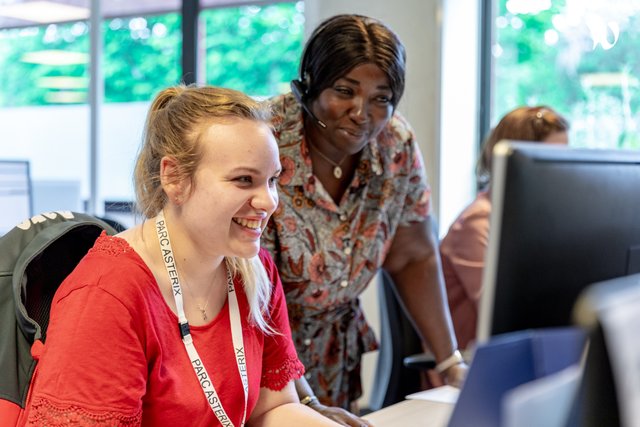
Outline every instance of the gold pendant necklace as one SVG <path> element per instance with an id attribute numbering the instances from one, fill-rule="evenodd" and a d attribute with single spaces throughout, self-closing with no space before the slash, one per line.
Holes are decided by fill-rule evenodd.
<path id="1" fill-rule="evenodd" d="M 198 308 L 201 312 L 203 320 L 205 320 L 206 321 L 208 317 L 207 318 L 206 311 L 207 305 L 203 308 L 199 305 L 198 304 Z M 207 303 L 208 305 L 208 302 Z"/>
<path id="2" fill-rule="evenodd" d="M 212 282 L 210 286 L 209 292 L 206 299 L 204 306 L 197 302 L 193 294 L 189 284 L 186 280 L 185 276 L 186 275 L 182 274 L 182 280 L 186 285 L 190 295 L 195 304 L 197 309 L 201 312 L 201 314 L 203 321 L 206 321 L 208 318 L 206 311 L 209 304 L 211 295 L 214 287 Z"/>
<path id="3" fill-rule="evenodd" d="M 336 179 L 340 179 L 343 175 L 343 171 L 341 165 L 346 159 L 349 155 L 346 155 L 337 163 L 320 151 L 316 146 L 312 144 L 309 138 L 307 138 L 308 145 L 325 160 L 333 166 L 333 175 Z"/>

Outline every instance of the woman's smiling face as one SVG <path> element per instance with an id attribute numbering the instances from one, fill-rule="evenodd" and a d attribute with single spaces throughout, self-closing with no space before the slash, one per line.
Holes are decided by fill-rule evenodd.
<path id="1" fill-rule="evenodd" d="M 329 141 L 335 148 L 346 154 L 354 154 L 362 150 L 368 142 L 376 137 L 387 123 L 393 112 L 392 95 L 387 76 L 376 64 L 366 63 L 355 67 L 342 77 L 336 80 L 332 86 L 323 90 L 318 97 L 312 102 L 311 107 L 315 115 L 328 127 L 320 131 L 322 138 Z"/>
<path id="2" fill-rule="evenodd" d="M 278 203 L 276 185 L 281 169 L 277 144 L 269 127 L 264 123 L 247 119 L 232 118 L 210 125 L 203 133 L 198 143 L 203 145 L 203 155 L 195 173 L 192 186 L 185 193 L 189 195 L 181 207 L 181 214 L 191 238 L 213 255 L 234 256 L 245 258 L 253 257 L 258 253 L 261 233 Z"/>

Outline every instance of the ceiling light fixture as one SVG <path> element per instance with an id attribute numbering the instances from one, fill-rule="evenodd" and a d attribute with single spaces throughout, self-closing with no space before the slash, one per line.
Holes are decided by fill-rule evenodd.
<path id="1" fill-rule="evenodd" d="M 22 55 L 20 59 L 23 62 L 44 65 L 51 65 L 56 66 L 85 64 L 89 63 L 90 57 L 88 53 L 59 50 L 42 50 L 40 51 L 28 52 Z"/>
<path id="2" fill-rule="evenodd" d="M 87 103 L 87 92 L 58 91 L 53 92 L 49 92 L 44 95 L 46 102 L 51 103 L 65 103 L 63 104 L 72 103 Z"/>
<path id="3" fill-rule="evenodd" d="M 76 6 L 46 1 L 35 1 L 31 2 L 26 2 L 0 5 L 0 16 L 12 18 L 39 23 L 49 23 L 85 20 L 90 17 L 90 9 Z"/>
<path id="4" fill-rule="evenodd" d="M 36 84 L 38 88 L 59 89 L 87 89 L 89 84 L 89 79 L 86 77 L 60 76 L 51 76 L 49 77 L 42 77 L 38 79 Z"/>

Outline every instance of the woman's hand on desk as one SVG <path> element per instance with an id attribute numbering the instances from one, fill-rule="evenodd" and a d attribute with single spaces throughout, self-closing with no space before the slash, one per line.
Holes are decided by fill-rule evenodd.
<path id="1" fill-rule="evenodd" d="M 320 403 L 317 403 L 308 405 L 313 409 L 328 418 L 344 426 L 355 427 L 373 427 L 373 425 L 367 421 L 358 417 L 342 408 L 326 406 Z"/>
<path id="2" fill-rule="evenodd" d="M 466 377 L 468 370 L 468 365 L 465 363 L 460 363 L 451 367 L 445 371 L 442 375 L 444 377 L 446 384 L 459 388 L 461 388 L 464 381 Z"/>

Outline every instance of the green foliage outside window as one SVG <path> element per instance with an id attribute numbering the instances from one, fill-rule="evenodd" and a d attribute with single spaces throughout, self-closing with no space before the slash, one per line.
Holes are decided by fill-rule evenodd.
<path id="1" fill-rule="evenodd" d="M 251 6 L 205 10 L 201 13 L 200 22 L 204 25 L 205 35 L 201 41 L 206 49 L 205 67 L 207 83 L 238 89 L 257 96 L 267 96 L 283 92 L 296 73 L 302 45 L 304 17 L 296 3 L 279 3 L 263 7 Z M 16 29 L 0 30 L 0 108 L 67 103 L 86 103 L 89 78 L 89 29 L 87 21 Z M 101 70 L 105 83 L 104 92 L 105 102 L 149 101 L 160 89 L 180 82 L 181 19 L 178 13 L 153 16 L 117 18 L 103 21 L 103 55 Z M 29 54 L 47 50 L 55 50 L 80 54 L 74 64 L 52 65 L 29 62 Z"/>
<path id="2" fill-rule="evenodd" d="M 617 8 L 615 1 L 605 8 L 595 9 L 587 3 L 574 3 L 570 9 L 566 1 L 551 1 L 547 9 L 526 13 L 509 11 L 506 4 L 518 2 L 499 0 L 496 18 L 494 22 L 495 40 L 492 50 L 494 65 L 492 105 L 492 124 L 508 111 L 522 105 L 550 105 L 568 118 L 571 123 L 570 142 L 574 146 L 640 149 L 640 106 L 638 76 L 640 76 L 640 57 L 637 52 L 640 41 L 640 14 Z M 604 34 L 593 30 L 604 29 Z M 598 34 L 605 36 L 599 40 Z"/>
<path id="3" fill-rule="evenodd" d="M 106 22 L 103 26 L 104 41 L 102 70 L 105 84 L 104 96 L 106 102 L 118 102 L 149 101 L 159 89 L 178 83 L 180 76 L 180 55 L 182 42 L 181 31 L 181 19 L 178 13 L 148 17 L 118 18 Z"/>
<path id="4" fill-rule="evenodd" d="M 256 96 L 267 96 L 288 91 L 289 83 L 298 73 L 298 63 L 301 56 L 304 25 L 303 13 L 290 4 L 280 3 L 261 8 L 256 6 L 212 10 L 204 11 L 200 16 L 206 32 L 205 44 L 206 48 L 206 83 L 231 87 Z"/>
<path id="5" fill-rule="evenodd" d="M 0 31 L 0 88 L 0 107 L 12 107 L 32 105 L 41 105 L 50 103 L 51 95 L 58 90 L 41 87 L 43 78 L 50 78 L 71 77 L 77 79 L 84 88 L 87 84 L 88 73 L 87 64 L 55 65 L 37 64 L 23 61 L 25 54 L 49 50 L 59 50 L 87 54 L 89 48 L 86 25 L 83 21 L 73 24 L 44 26 L 4 30 Z"/>

